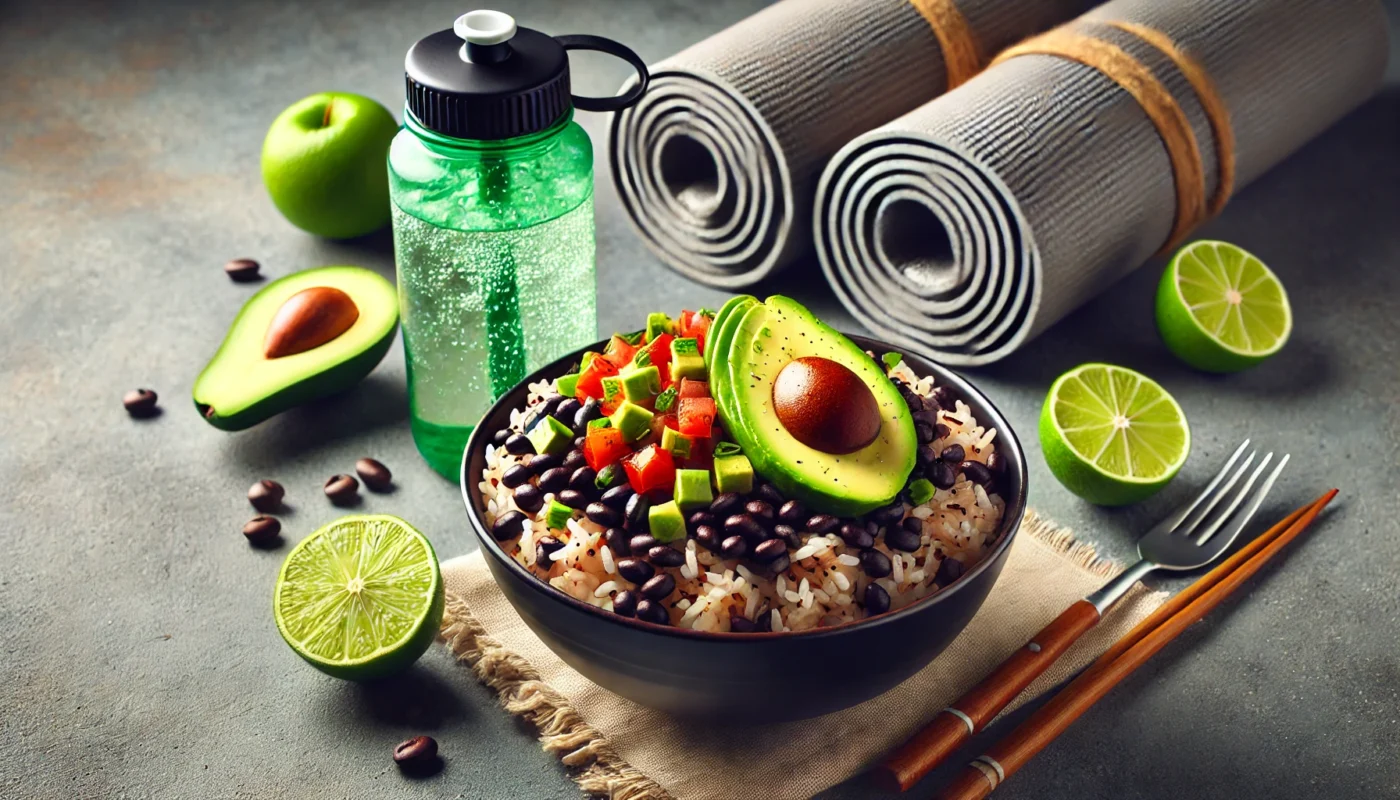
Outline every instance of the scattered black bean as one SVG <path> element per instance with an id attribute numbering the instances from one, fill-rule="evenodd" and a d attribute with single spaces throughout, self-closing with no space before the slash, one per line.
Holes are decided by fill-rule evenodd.
<path id="1" fill-rule="evenodd" d="M 563 461 L 563 455 L 556 453 L 550 454 L 537 454 L 532 456 L 525 462 L 527 467 L 536 475 L 542 474 L 548 470 L 560 467 Z"/>
<path id="2" fill-rule="evenodd" d="M 935 435 L 935 428 L 927 423 L 922 421 L 915 424 L 916 437 L 918 444 L 923 445 L 929 444 L 934 441 Z"/>
<path id="3" fill-rule="evenodd" d="M 937 424 L 938 420 L 938 411 L 929 407 L 922 411 L 914 412 L 911 416 L 915 423 L 921 423 L 931 425 Z"/>
<path id="4" fill-rule="evenodd" d="M 621 527 L 612 527 L 605 531 L 603 539 L 615 558 L 619 559 L 631 556 L 630 537 Z"/>
<path id="5" fill-rule="evenodd" d="M 888 529 L 883 537 L 886 545 L 893 549 L 905 552 L 916 552 L 922 544 L 921 532 L 912 531 L 901 526 Z"/>
<path id="6" fill-rule="evenodd" d="M 586 442 L 586 435 L 577 435 L 573 441 L 573 446 L 576 448 L 583 448 Z"/>
<path id="7" fill-rule="evenodd" d="M 133 390 L 126 393 L 123 398 L 123 404 L 125 409 L 131 417 L 138 418 L 150 417 L 157 413 L 158 396 L 153 390 L 141 388 Z"/>
<path id="8" fill-rule="evenodd" d="M 628 500 L 636 494 L 633 489 L 628 484 L 623 484 L 613 487 L 604 492 L 600 501 L 617 511 L 625 511 Z"/>
<path id="9" fill-rule="evenodd" d="M 259 515 L 248 521 L 243 528 L 243 534 L 251 544 L 260 546 L 272 543 L 280 536 L 281 524 L 276 518 L 264 515 Z"/>
<path id="10" fill-rule="evenodd" d="M 349 475 L 339 474 L 333 476 L 326 481 L 323 487 L 323 491 L 333 504 L 340 506 L 353 505 L 358 499 L 358 481 Z"/>
<path id="11" fill-rule="evenodd" d="M 893 567 L 891 559 L 881 551 L 874 549 L 869 549 L 861 552 L 859 556 L 862 569 L 869 577 L 876 579 L 886 577 L 892 573 Z"/>
<path id="12" fill-rule="evenodd" d="M 239 258 L 228 261 L 223 268 L 227 277 L 231 280 L 239 283 L 255 281 L 259 278 L 260 265 L 256 260 L 245 258 Z"/>
<path id="13" fill-rule="evenodd" d="M 648 550 L 646 556 L 649 561 L 659 567 L 678 567 L 687 562 L 685 555 L 681 550 L 665 544 L 657 544 Z"/>
<path id="14" fill-rule="evenodd" d="M 676 583 L 674 578 L 668 573 L 662 573 L 656 575 L 641 586 L 639 591 L 644 597 L 658 601 L 665 599 L 674 591 Z"/>
<path id="15" fill-rule="evenodd" d="M 605 527 L 612 527 L 621 524 L 622 516 L 619 512 L 600 502 L 593 502 L 588 504 L 585 510 L 585 515 L 590 521 Z"/>
<path id="16" fill-rule="evenodd" d="M 504 444 L 507 453 L 518 456 L 521 456 L 534 454 L 535 450 L 533 444 L 530 439 L 523 434 L 519 433 L 511 433 L 506 440 Z"/>
<path id="17" fill-rule="evenodd" d="M 755 622 L 757 632 L 771 632 L 771 622 L 772 616 L 770 610 L 765 607 L 760 609 Z"/>
<path id="18" fill-rule="evenodd" d="M 875 510 L 869 515 L 871 520 L 882 526 L 896 524 L 903 516 L 905 511 L 904 504 L 899 500 L 888 505 Z"/>
<path id="19" fill-rule="evenodd" d="M 775 520 L 775 514 L 773 506 L 768 502 L 761 500 L 754 500 L 746 503 L 745 508 L 746 514 L 754 519 L 754 521 L 766 528 L 771 527 Z"/>
<path id="20" fill-rule="evenodd" d="M 586 433 L 588 423 L 602 417 L 601 406 L 595 398 L 589 398 L 579 408 L 572 421 L 572 428 L 576 434 L 582 435 Z"/>
<path id="21" fill-rule="evenodd" d="M 403 769 L 407 771 L 425 770 L 437 762 L 438 744 L 431 736 L 417 736 L 403 742 L 396 746 L 393 752 L 393 760 Z"/>
<path id="22" fill-rule="evenodd" d="M 644 555 L 659 542 L 648 533 L 632 535 L 629 540 L 630 551 L 640 557 Z"/>
<path id="23" fill-rule="evenodd" d="M 561 466 L 572 472 L 587 464 L 587 460 L 581 449 L 576 448 L 569 451 L 564 458 Z"/>
<path id="24" fill-rule="evenodd" d="M 573 509 L 581 509 L 586 507 L 589 503 L 589 497 L 582 492 L 571 489 L 565 489 L 557 494 L 557 498 L 558 502 Z"/>
<path id="25" fill-rule="evenodd" d="M 721 546 L 722 536 L 719 530 L 713 526 L 704 525 L 696 528 L 695 533 L 695 537 L 698 544 L 711 551 L 715 551 L 719 550 Z"/>
<path id="26" fill-rule="evenodd" d="M 762 542 L 753 550 L 753 558 L 758 561 L 765 563 L 771 562 L 780 555 L 786 553 L 788 545 L 783 539 L 775 537 Z"/>
<path id="27" fill-rule="evenodd" d="M 961 463 L 965 458 L 965 450 L 963 446 L 959 444 L 952 444 L 942 450 L 938 457 L 943 461 L 954 464 Z"/>
<path id="28" fill-rule="evenodd" d="M 921 468 L 927 470 L 930 465 L 937 461 L 937 455 L 931 447 L 927 446 L 921 446 L 916 449 L 916 465 Z"/>
<path id="29" fill-rule="evenodd" d="M 550 415 L 563 424 L 572 428 L 576 416 L 582 406 L 580 402 L 573 398 L 567 398 L 562 401 L 551 411 Z"/>
<path id="30" fill-rule="evenodd" d="M 514 503 L 522 510 L 531 514 L 538 512 L 543 507 L 544 495 L 535 485 L 526 483 L 516 488 L 513 493 Z"/>
<path id="31" fill-rule="evenodd" d="M 777 512 L 777 518 L 783 522 L 792 525 L 798 525 L 808 518 L 809 515 L 807 510 L 798 500 L 790 500 L 780 506 Z"/>
<path id="32" fill-rule="evenodd" d="M 512 434 L 512 429 L 508 428 L 501 428 L 494 433 L 492 439 L 492 444 L 498 448 L 503 447 Z"/>
<path id="33" fill-rule="evenodd" d="M 510 510 L 498 516 L 492 527 L 492 535 L 498 541 L 505 541 L 521 535 L 526 518 L 522 511 Z"/>
<path id="34" fill-rule="evenodd" d="M 924 405 L 922 396 L 906 384 L 900 383 L 897 387 L 900 394 L 912 412 L 917 412 L 923 410 Z"/>
<path id="35" fill-rule="evenodd" d="M 937 404 L 939 408 L 951 410 L 955 408 L 956 396 L 953 390 L 948 385 L 939 385 L 933 391 L 931 397 Z"/>
<path id="36" fill-rule="evenodd" d="M 812 517 L 807 521 L 806 528 L 812 532 L 818 534 L 825 534 L 837 529 L 841 525 L 840 521 L 837 517 L 827 514 L 820 514 Z"/>
<path id="37" fill-rule="evenodd" d="M 774 526 L 773 532 L 775 536 L 783 540 L 790 549 L 799 549 L 802 545 L 802 540 L 801 535 L 794 526 L 783 524 L 779 524 Z"/>
<path id="38" fill-rule="evenodd" d="M 996 479 L 1000 477 L 1005 473 L 1005 460 L 999 452 L 994 452 L 988 455 L 986 462 L 986 466 Z"/>
<path id="39" fill-rule="evenodd" d="M 941 440 L 947 438 L 951 433 L 951 429 L 945 424 L 940 422 L 935 425 L 935 435 L 936 439 Z"/>
<path id="40" fill-rule="evenodd" d="M 724 521 L 724 531 L 730 537 L 737 535 L 747 538 L 756 539 L 765 538 L 765 529 L 750 514 L 733 514 Z"/>
<path id="41" fill-rule="evenodd" d="M 739 558 L 745 555 L 748 550 L 748 545 L 744 536 L 740 535 L 733 535 L 723 540 L 721 547 L 721 551 L 724 556 L 728 558 Z"/>
<path id="42" fill-rule="evenodd" d="M 993 476 L 990 470 L 983 464 L 979 462 L 970 460 L 962 462 L 960 468 L 961 472 L 972 482 L 984 486 L 992 482 Z"/>
<path id="43" fill-rule="evenodd" d="M 859 549 L 864 549 L 872 547 L 874 543 L 874 539 L 870 532 L 862 525 L 853 523 L 848 523 L 841 526 L 839 534 L 849 547 Z"/>
<path id="44" fill-rule="evenodd" d="M 864 604 L 867 615 L 872 616 L 882 614 L 889 610 L 890 604 L 890 597 L 884 588 L 874 582 L 867 584 L 864 594 Z"/>
<path id="45" fill-rule="evenodd" d="M 651 506 L 649 499 L 643 494 L 633 494 L 626 502 L 624 513 L 624 523 L 626 528 L 634 533 L 649 532 L 649 513 Z"/>
<path id="46" fill-rule="evenodd" d="M 632 617 L 636 614 L 638 602 L 637 594 L 630 590 L 621 590 L 612 599 L 614 613 L 624 617 Z"/>
<path id="47" fill-rule="evenodd" d="M 247 494 L 248 499 L 254 508 L 260 512 L 269 513 L 279 509 L 285 496 L 285 488 L 279 483 L 272 480 L 264 479 L 252 485 Z"/>
<path id="48" fill-rule="evenodd" d="M 730 619 L 730 631 L 734 633 L 751 633 L 757 631 L 757 624 L 741 616 L 732 616 Z"/>
<path id="49" fill-rule="evenodd" d="M 719 495 L 712 502 L 710 506 L 710 512 L 718 518 L 726 517 L 734 513 L 743 506 L 743 499 L 736 493 L 728 492 Z"/>
<path id="50" fill-rule="evenodd" d="M 643 599 L 637 602 L 635 613 L 637 619 L 655 624 L 666 625 L 670 624 L 669 615 L 661 603 L 648 599 Z"/>
<path id="51" fill-rule="evenodd" d="M 531 472 L 527 466 L 517 464 L 512 466 L 502 475 L 501 482 L 508 488 L 514 489 L 528 483 L 532 476 Z"/>
<path id="52" fill-rule="evenodd" d="M 356 473 L 367 488 L 375 492 L 385 492 L 392 486 L 392 475 L 389 469 L 381 462 L 375 459 L 366 457 L 358 460 L 355 465 Z"/>
<path id="53" fill-rule="evenodd" d="M 756 497 L 769 503 L 775 508 L 783 505 L 786 499 L 773 484 L 767 483 L 761 483 L 753 493 Z"/>
<path id="54" fill-rule="evenodd" d="M 906 531 L 916 534 L 921 534 L 923 526 L 922 520 L 912 516 L 903 520 L 901 527 Z"/>
<path id="55" fill-rule="evenodd" d="M 866 520 L 864 524 L 866 531 L 873 537 L 878 535 L 882 527 L 880 524 L 873 520 Z"/>
<path id="56" fill-rule="evenodd" d="M 593 469 L 585 465 L 574 470 L 568 481 L 568 487 L 592 496 L 597 491 L 595 482 L 598 475 Z"/>
<path id="57" fill-rule="evenodd" d="M 939 461 L 929 467 L 927 474 L 929 479 L 936 488 L 944 490 L 952 488 L 956 481 L 956 470 L 954 466 L 945 462 Z"/>
<path id="58" fill-rule="evenodd" d="M 546 567 L 550 565 L 549 556 L 564 547 L 564 543 L 551 536 L 544 536 L 536 541 L 536 564 Z"/>
<path id="59" fill-rule="evenodd" d="M 538 486 L 544 492 L 557 494 L 569 486 L 570 471 L 562 467 L 554 467 L 543 472 L 539 477 Z"/>
<path id="60" fill-rule="evenodd" d="M 950 556 L 945 556 L 940 563 L 937 571 L 935 577 L 936 582 L 941 586 L 945 586 L 956 580 L 964 574 L 965 570 L 963 563 L 959 560 Z"/>
<path id="61" fill-rule="evenodd" d="M 543 397 L 541 401 L 534 409 L 542 415 L 549 415 L 564 399 L 561 395 L 552 393 Z"/>
<path id="62" fill-rule="evenodd" d="M 635 584 L 642 584 L 651 579 L 655 574 L 654 567 L 641 559 L 631 558 L 625 558 L 614 562 L 619 574 L 627 580 Z"/>
<path id="63" fill-rule="evenodd" d="M 687 531 L 693 536 L 696 530 L 701 526 L 709 526 L 713 527 L 719 523 L 716 517 L 708 511 L 703 510 L 699 510 L 690 514 L 687 520 Z"/>

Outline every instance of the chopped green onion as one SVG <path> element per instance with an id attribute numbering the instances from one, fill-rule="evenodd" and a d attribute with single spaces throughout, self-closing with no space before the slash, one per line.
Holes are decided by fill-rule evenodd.
<path id="1" fill-rule="evenodd" d="M 929 501 L 934 495 L 935 490 L 933 484 L 927 479 L 920 478 L 910 483 L 908 488 L 910 500 L 913 505 L 921 505 Z"/>
<path id="2" fill-rule="evenodd" d="M 548 507 L 545 512 L 544 517 L 547 528 L 554 530 L 562 530 L 566 528 L 567 522 L 572 517 L 573 509 L 555 500 L 551 500 Z"/>
<path id="3" fill-rule="evenodd" d="M 606 417 L 590 420 L 587 424 L 588 429 L 609 427 L 611 423 L 610 419 Z"/>
<path id="4" fill-rule="evenodd" d="M 600 471 L 595 478 L 595 487 L 601 490 L 605 490 L 619 483 L 624 474 L 623 470 L 616 464 L 609 464 Z"/>
<path id="5" fill-rule="evenodd" d="M 645 331 L 637 331 L 629 334 L 615 334 L 629 345 L 637 346 L 641 341 Z"/>
<path id="6" fill-rule="evenodd" d="M 652 360 L 650 350 L 646 349 L 639 349 L 635 354 L 632 362 L 634 366 L 644 367 L 652 365 Z"/>
<path id="7" fill-rule="evenodd" d="M 738 444 L 731 442 L 722 442 L 717 444 L 714 450 L 714 456 L 719 457 L 741 454 L 742 450 Z"/>
<path id="8" fill-rule="evenodd" d="M 670 410 L 675 404 L 678 398 L 678 393 L 675 387 L 669 387 L 658 395 L 655 402 L 655 410 L 660 413 L 664 413 Z"/>
<path id="9" fill-rule="evenodd" d="M 696 313 L 696 315 L 712 319 L 716 316 L 716 311 L 712 309 L 701 307 Z"/>
<path id="10" fill-rule="evenodd" d="M 881 359 L 887 370 L 893 370 L 903 359 L 902 355 L 896 352 L 888 352 L 882 355 Z"/>

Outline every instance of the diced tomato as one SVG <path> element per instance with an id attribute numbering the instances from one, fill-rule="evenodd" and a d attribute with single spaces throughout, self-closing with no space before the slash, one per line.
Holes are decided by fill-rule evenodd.
<path id="1" fill-rule="evenodd" d="M 657 444 L 653 444 L 623 460 L 623 465 L 631 486 L 638 493 L 644 493 L 657 489 L 669 488 L 674 485 L 676 469 L 672 455 Z"/>
<path id="2" fill-rule="evenodd" d="M 625 441 L 621 431 L 610 427 L 591 427 L 587 432 L 583 448 L 584 457 L 588 466 L 596 472 L 628 455 L 631 451 Z"/>
<path id="3" fill-rule="evenodd" d="M 699 350 L 702 354 L 704 351 L 705 340 L 713 320 L 709 317 L 697 316 L 695 320 L 685 336 L 696 339 Z"/>
<path id="4" fill-rule="evenodd" d="M 679 400 L 678 410 L 679 432 L 694 437 L 711 437 L 713 424 L 716 414 L 716 405 L 712 398 L 688 397 Z"/>
<path id="5" fill-rule="evenodd" d="M 603 399 L 602 378 L 618 375 L 619 367 L 604 357 L 596 357 L 591 360 L 588 367 L 581 372 L 576 389 L 576 399 L 582 402 L 591 397 L 599 400 Z"/>
<path id="6" fill-rule="evenodd" d="M 703 397 L 708 398 L 710 395 L 707 382 L 687 378 L 683 378 L 680 382 L 678 394 L 678 398 Z"/>
<path id="7" fill-rule="evenodd" d="M 678 329 L 683 337 L 688 337 L 690 328 L 697 314 L 688 310 L 683 310 L 680 315 L 678 322 Z"/>
<path id="8" fill-rule="evenodd" d="M 630 344 L 619 335 L 614 334 L 605 348 L 604 355 L 619 369 L 631 363 L 638 348 Z"/>
<path id="9" fill-rule="evenodd" d="M 660 335 L 656 339 L 644 346 L 650 357 L 650 363 L 658 368 L 660 375 L 660 388 L 663 392 L 673 384 L 670 368 L 671 356 L 670 345 L 675 336 L 669 333 Z"/>

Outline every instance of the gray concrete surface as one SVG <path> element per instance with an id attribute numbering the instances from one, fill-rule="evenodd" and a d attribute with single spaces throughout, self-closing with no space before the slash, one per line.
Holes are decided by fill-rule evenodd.
<path id="1" fill-rule="evenodd" d="M 306 667 L 278 640 L 268 608 L 281 553 L 249 550 L 238 531 L 250 512 L 242 493 L 256 478 L 275 477 L 289 488 L 291 541 L 338 515 L 318 493 L 324 478 L 371 454 L 394 468 L 397 492 L 367 498 L 363 508 L 409 517 L 449 556 L 472 548 L 455 489 L 417 458 L 409 437 L 399 348 L 359 389 L 232 436 L 206 427 L 188 405 L 191 383 L 251 287 L 229 284 L 219 267 L 229 257 L 254 256 L 272 276 L 327 263 L 357 263 L 393 274 L 386 236 L 348 243 L 320 242 L 290 227 L 266 200 L 256 164 L 265 126 L 287 104 L 316 90 L 356 90 L 400 108 L 402 54 L 418 35 L 447 25 L 464 6 L 442 2 L 9 2 L 0 7 L 0 583 L 0 798 L 575 798 L 567 773 L 466 673 L 437 648 L 404 678 L 376 687 L 338 683 Z M 1181 499 L 1242 435 L 1294 453 L 1295 463 L 1274 493 L 1271 516 L 1337 484 L 1344 492 L 1326 522 L 1232 600 L 1109 696 L 1000 792 L 1002 798 L 1400 798 L 1400 527 L 1396 521 L 1400 444 L 1400 77 L 1393 63 L 1388 90 L 1244 193 L 1204 233 L 1245 244 L 1278 270 L 1294 298 L 1298 324 L 1288 350 L 1256 371 L 1222 379 L 1193 373 L 1174 362 L 1156 339 L 1150 313 L 1155 269 L 1138 272 L 1005 363 L 972 374 L 1014 422 L 1031 456 L 1034 506 L 1121 558 L 1130 555 L 1132 534 Z M 1120 362 L 1155 375 L 1182 401 L 1195 430 L 1195 453 L 1183 476 L 1159 497 L 1130 510 L 1100 511 L 1069 497 L 1044 470 L 1033 421 L 1051 377 L 1089 359 Z M 520 0 L 507 9 L 552 32 L 602 32 L 631 42 L 649 60 L 665 56 L 764 5 L 761 1 Z M 664 273 L 627 228 L 600 161 L 597 208 L 602 329 L 633 325 L 648 309 L 717 304 L 722 297 Z M 387 758 L 394 742 L 423 731 L 440 739 L 447 769 L 426 781 L 405 781 Z M 793 277 L 760 289 L 790 292 L 839 322 L 850 323 L 826 290 Z M 166 413 L 150 422 L 128 420 L 118 400 L 136 385 L 159 390 Z M 624 74 L 613 63 L 577 60 L 583 90 L 610 91 Z M 823 795 L 831 799 L 879 796 L 858 778 Z M 597 141 L 605 120 L 581 115 Z M 938 775 L 911 796 L 930 796 Z"/>

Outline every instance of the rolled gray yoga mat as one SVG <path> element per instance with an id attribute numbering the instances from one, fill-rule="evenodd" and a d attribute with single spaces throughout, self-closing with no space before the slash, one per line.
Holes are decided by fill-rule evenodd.
<path id="1" fill-rule="evenodd" d="M 957 89 L 849 143 L 831 160 L 818 189 L 815 235 L 821 267 L 845 306 L 876 335 L 946 363 L 977 366 L 1002 358 L 1154 255 L 1167 241 L 1177 209 L 1175 182 L 1163 139 L 1138 102 L 1100 71 L 1061 56 L 1023 55 L 995 64 Z M 1387 23 L 1380 3 L 1370 0 L 1114 0 L 1070 24 L 1070 29 L 1119 46 L 1151 70 L 1180 105 L 1200 147 L 1207 198 L 1217 191 L 1219 153 L 1206 113 L 1186 77 L 1165 54 L 1135 35 L 1103 23 L 1110 20 L 1138 23 L 1164 33 L 1208 73 L 1227 111 L 1235 139 L 1236 189 L 1259 176 L 1368 98 L 1380 84 L 1387 58 Z"/>
<path id="2" fill-rule="evenodd" d="M 930 23 L 911 0 L 784 0 L 652 67 L 650 90 L 638 105 L 614 117 L 609 149 L 615 186 L 641 238 L 670 268 L 701 283 L 729 290 L 749 286 L 810 251 L 813 198 L 820 172 L 829 157 L 852 138 L 913 109 L 944 92 L 948 82 L 942 49 Z M 954 0 L 985 60 L 1013 42 L 1077 16 L 1099 0 Z"/>

